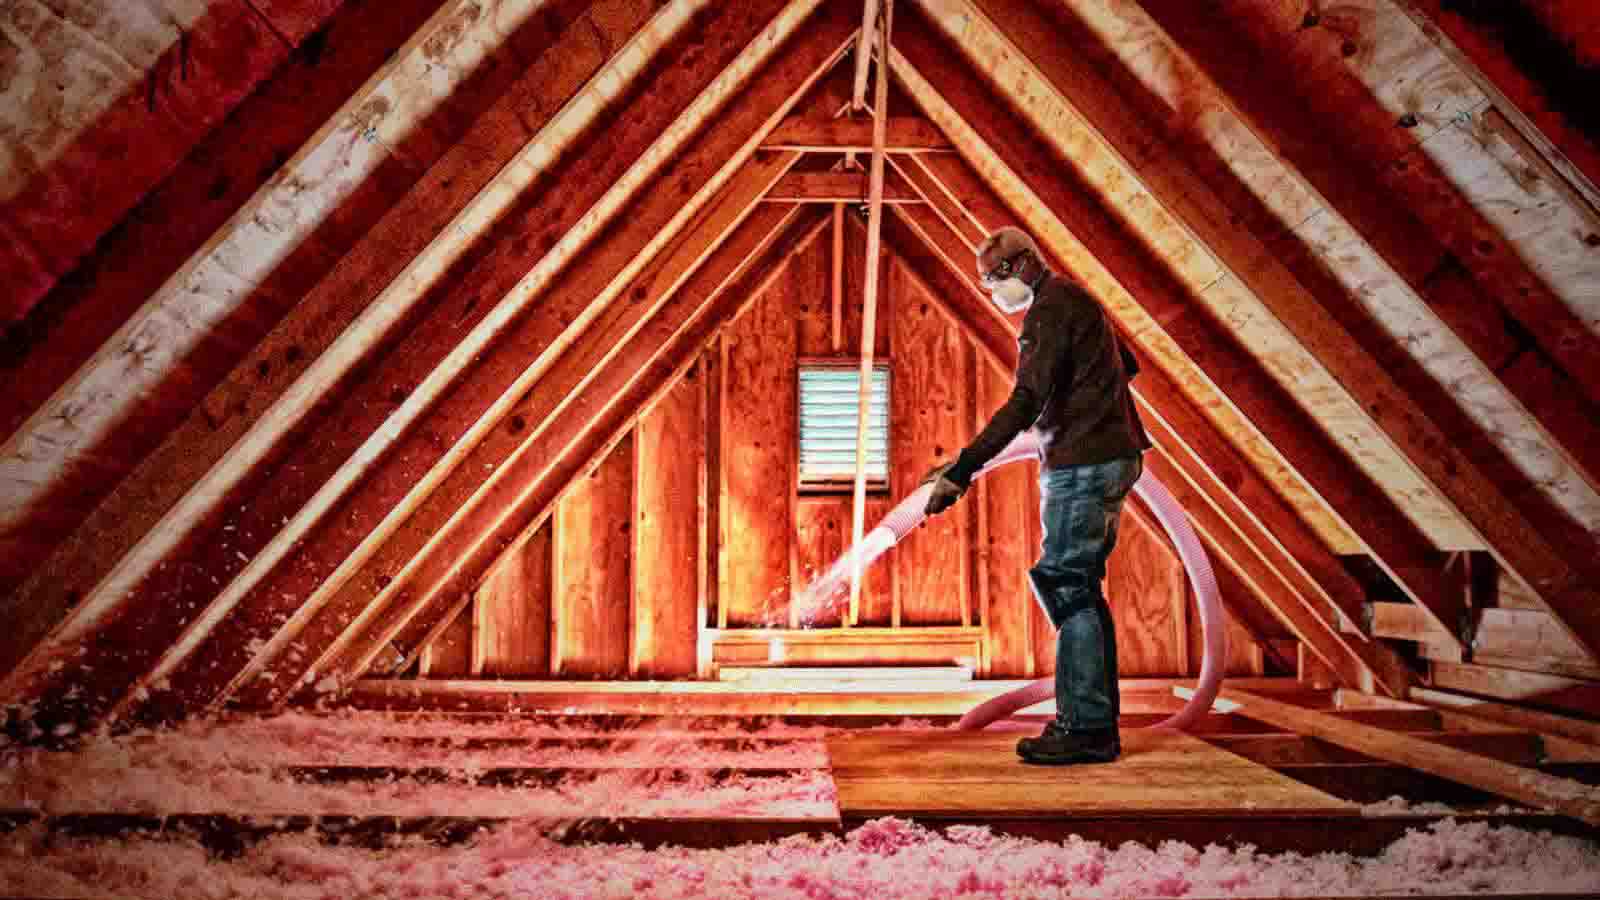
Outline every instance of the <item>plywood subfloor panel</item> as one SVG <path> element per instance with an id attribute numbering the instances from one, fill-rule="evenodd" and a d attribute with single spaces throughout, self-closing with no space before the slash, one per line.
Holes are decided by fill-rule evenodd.
<path id="1" fill-rule="evenodd" d="M 827 743 L 842 816 L 963 816 L 992 813 L 1013 816 L 1087 817 L 1111 814 L 1221 816 L 1246 812 L 1327 817 L 1360 814 L 1357 807 L 1183 733 L 1125 729 L 1122 734 L 1123 755 L 1117 762 L 1105 765 L 1059 767 L 1026 765 L 1014 754 L 1018 732 L 952 732 L 931 738 L 926 732 L 874 732 L 830 738 Z"/>

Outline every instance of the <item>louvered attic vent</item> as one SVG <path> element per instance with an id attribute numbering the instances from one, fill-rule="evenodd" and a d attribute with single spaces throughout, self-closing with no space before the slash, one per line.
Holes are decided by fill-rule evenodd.
<path id="1" fill-rule="evenodd" d="M 799 489 L 810 492 L 848 490 L 853 484 L 855 476 L 859 378 L 859 363 L 841 361 L 826 363 L 802 363 L 799 370 Z M 889 370 L 887 364 L 874 364 L 871 378 L 871 396 L 868 420 L 866 473 L 868 490 L 886 490 L 888 485 Z"/>

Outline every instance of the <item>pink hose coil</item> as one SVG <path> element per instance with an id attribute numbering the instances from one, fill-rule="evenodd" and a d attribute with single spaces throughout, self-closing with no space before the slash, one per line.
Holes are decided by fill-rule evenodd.
<path id="1" fill-rule="evenodd" d="M 1188 577 L 1195 590 L 1202 624 L 1204 651 L 1197 688 L 1182 710 L 1151 728 L 1187 729 L 1209 710 L 1220 689 L 1227 650 L 1227 637 L 1216 580 L 1207 554 L 1180 505 L 1160 481 L 1147 469 L 1132 489 L 1151 509 L 1178 551 Z M 959 730 L 975 730 L 1054 696 L 1053 678 L 1044 678 L 986 701 L 965 714 L 957 724 Z M 920 485 L 891 510 L 873 529 L 887 529 L 896 544 L 925 520 L 925 509 L 932 490 L 932 483 Z M 1018 437 L 973 477 L 980 477 L 1000 466 L 1026 459 L 1037 459 L 1040 451 L 1037 435 L 1029 430 Z"/>

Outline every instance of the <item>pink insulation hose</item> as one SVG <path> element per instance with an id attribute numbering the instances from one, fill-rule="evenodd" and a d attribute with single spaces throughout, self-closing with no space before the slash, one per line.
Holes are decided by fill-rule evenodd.
<path id="1" fill-rule="evenodd" d="M 1175 546 L 1197 596 L 1203 634 L 1204 652 L 1197 688 L 1181 711 L 1150 727 L 1186 729 L 1209 710 L 1220 689 L 1227 649 L 1226 629 L 1219 599 L 1219 591 L 1209 558 L 1180 505 L 1160 481 L 1147 469 L 1134 486 L 1134 492 L 1146 502 Z M 1054 696 L 1053 678 L 1044 678 L 986 701 L 963 716 L 956 727 L 973 731 Z M 931 483 L 919 486 L 891 510 L 873 529 L 880 541 L 892 535 L 889 545 L 897 543 L 924 521 L 926 504 L 933 488 Z M 1029 430 L 1018 437 L 974 476 L 979 477 L 1007 463 L 1038 458 L 1039 446 L 1037 435 Z"/>

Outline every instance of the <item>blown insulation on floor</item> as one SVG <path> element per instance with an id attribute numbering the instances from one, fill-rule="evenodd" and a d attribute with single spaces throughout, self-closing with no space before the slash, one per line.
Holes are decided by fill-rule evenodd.
<path id="1" fill-rule="evenodd" d="M 832 819 L 838 815 L 823 741 L 830 728 L 725 720 L 630 723 L 584 718 L 464 719 L 346 714 L 191 724 L 171 731 L 88 737 L 68 753 L 0 746 L 0 808 L 52 815 L 87 812 L 364 815 L 511 817 L 452 847 L 415 836 L 389 837 L 379 849 L 324 843 L 316 833 L 280 834 L 246 844 L 238 855 L 213 855 L 197 838 L 173 832 L 81 836 L 34 821 L 0 835 L 0 897 L 437 898 L 806 898 L 810 900 L 1012 897 L 1276 897 L 1531 892 L 1600 894 L 1600 845 L 1572 837 L 1449 819 L 1409 833 L 1377 856 L 1264 854 L 1251 847 L 1195 847 L 1177 842 L 1112 847 L 1078 838 L 1055 842 L 1003 836 L 981 826 L 952 826 L 941 833 L 898 818 L 879 818 L 840 836 L 825 833 L 709 850 L 574 843 L 563 830 L 586 819 L 618 817 Z M 505 769 L 549 771 L 555 780 L 499 786 L 488 776 Z M 327 771 L 350 768 L 381 772 L 377 780 L 324 782 Z"/>

